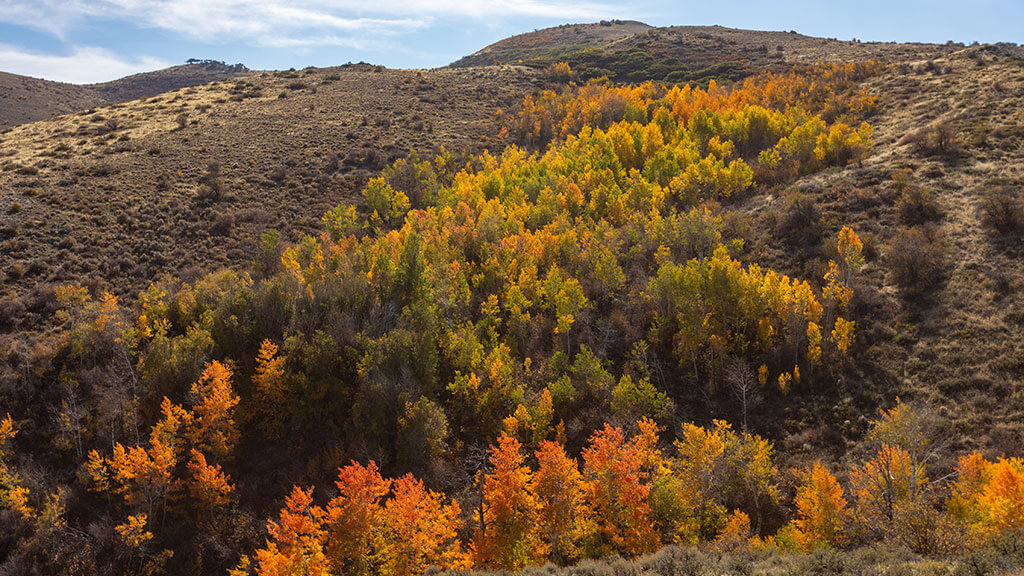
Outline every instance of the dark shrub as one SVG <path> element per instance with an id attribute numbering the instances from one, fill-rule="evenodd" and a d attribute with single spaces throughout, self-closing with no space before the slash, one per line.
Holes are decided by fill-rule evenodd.
<path id="1" fill-rule="evenodd" d="M 886 257 L 886 262 L 893 276 L 893 280 L 907 296 L 924 294 L 934 288 L 944 275 L 945 256 L 943 244 L 938 231 L 933 225 L 923 225 L 900 231 L 890 244 Z"/>
<path id="2" fill-rule="evenodd" d="M 214 161 L 210 161 L 207 166 L 207 171 L 199 180 L 200 188 L 197 194 L 198 199 L 212 202 L 221 200 L 224 196 L 225 190 L 225 186 L 221 174 L 221 167 L 219 162 Z"/>
<path id="3" fill-rule="evenodd" d="M 936 220 L 942 216 L 942 212 L 930 191 L 922 187 L 910 183 L 902 191 L 896 205 L 900 218 L 907 225 L 917 225 Z"/>
<path id="4" fill-rule="evenodd" d="M 788 195 L 786 207 L 779 216 L 777 223 L 777 233 L 790 245 L 803 248 L 817 245 L 821 237 L 821 213 L 820 209 L 813 199 L 802 193 L 795 190 Z"/>
<path id="5" fill-rule="evenodd" d="M 987 191 L 982 199 L 981 212 L 982 222 L 994 232 L 1002 235 L 1019 234 L 1024 233 L 1024 199 L 1019 188 L 1007 186 L 998 186 Z"/>
<path id="6" fill-rule="evenodd" d="M 900 140 L 899 144 L 910 144 L 915 153 L 924 156 L 941 156 L 951 160 L 960 156 L 961 150 L 961 142 L 950 122 L 938 120 L 925 127 L 909 133 Z"/>

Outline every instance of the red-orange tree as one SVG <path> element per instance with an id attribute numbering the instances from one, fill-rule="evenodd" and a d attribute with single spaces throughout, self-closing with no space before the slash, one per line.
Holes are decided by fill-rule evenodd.
<path id="1" fill-rule="evenodd" d="M 618 553 L 633 556 L 652 551 L 658 544 L 658 536 L 653 527 L 647 498 L 651 488 L 650 472 L 648 468 L 650 454 L 655 448 L 649 435 L 642 434 L 626 441 L 623 430 L 606 424 L 604 429 L 595 433 L 583 453 L 583 491 L 586 510 L 584 518 L 583 538 L 584 554 L 596 556 Z"/>
<path id="2" fill-rule="evenodd" d="M 544 555 L 537 529 L 538 502 L 534 492 L 533 475 L 529 467 L 525 466 L 520 441 L 503 433 L 498 439 L 497 445 L 491 447 L 490 469 L 484 477 L 483 494 L 484 503 L 483 522 L 475 528 L 474 549 L 476 563 L 483 567 L 518 570 L 529 564 L 537 563 Z"/>

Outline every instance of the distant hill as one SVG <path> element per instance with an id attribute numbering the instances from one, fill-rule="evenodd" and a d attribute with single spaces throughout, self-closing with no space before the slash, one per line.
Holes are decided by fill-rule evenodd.
<path id="1" fill-rule="evenodd" d="M 75 85 L 0 72 L 0 129 L 36 121 L 95 107 L 155 96 L 172 90 L 250 74 L 250 70 L 241 64 L 231 65 L 213 61 L 204 61 L 130 76 L 109 82 L 89 85 Z"/>
<path id="2" fill-rule="evenodd" d="M 0 128 L 6 128 L 76 111 L 105 103 L 104 99 L 92 89 L 84 86 L 56 82 L 12 74 L 0 72 Z"/>
<path id="3" fill-rule="evenodd" d="M 685 82 L 741 78 L 759 71 L 789 69 L 795 64 L 823 61 L 838 62 L 862 61 L 875 58 L 887 61 L 903 61 L 929 58 L 955 50 L 956 46 L 847 41 L 805 36 L 792 31 L 782 32 L 742 30 L 715 26 L 678 26 L 658 28 L 634 21 L 614 20 L 588 24 L 564 25 L 506 38 L 449 65 L 454 68 L 504 64 L 518 64 L 540 68 L 562 61 L 568 62 L 583 80 L 604 75 L 616 81 L 635 82 L 650 80 Z"/>

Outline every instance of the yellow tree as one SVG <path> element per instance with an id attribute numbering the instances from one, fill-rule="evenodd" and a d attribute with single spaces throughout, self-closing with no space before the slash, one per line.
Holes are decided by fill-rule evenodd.
<path id="1" fill-rule="evenodd" d="M 285 372 L 284 368 L 285 358 L 277 356 L 278 348 L 271 340 L 266 339 L 261 344 L 256 360 L 255 372 L 253 376 L 253 382 L 255 386 L 255 407 L 249 414 L 251 420 L 255 421 L 269 438 L 277 438 L 280 434 L 284 423 L 281 414 L 286 394 Z"/>
<path id="2" fill-rule="evenodd" d="M 8 465 L 5 453 L 8 442 L 17 435 L 18 431 L 9 413 L 4 419 L 0 420 L 0 506 L 15 510 L 23 519 L 31 519 L 35 516 L 35 512 L 28 502 L 29 490 L 21 485 L 21 480 L 15 471 Z"/>
<path id="3" fill-rule="evenodd" d="M 239 434 L 233 418 L 233 411 L 239 400 L 231 385 L 232 372 L 229 366 L 217 361 L 212 361 L 205 368 L 199 380 L 192 385 L 191 390 L 193 401 L 194 426 L 189 429 L 190 440 L 198 447 L 219 460 L 228 458 Z"/>
<path id="4" fill-rule="evenodd" d="M 842 283 L 849 287 L 854 273 L 864 264 L 863 249 L 863 243 L 855 231 L 848 227 L 843 227 L 838 235 L 836 248 L 840 258 L 840 266 L 842 273 Z"/>
<path id="5" fill-rule="evenodd" d="M 795 500 L 798 517 L 794 520 L 796 544 L 805 552 L 822 547 L 831 548 L 840 545 L 844 537 L 845 525 L 848 516 L 847 503 L 842 488 L 831 473 L 817 461 L 811 468 L 804 473 L 804 481 L 797 489 Z"/>
<path id="6" fill-rule="evenodd" d="M 909 452 L 901 447 L 888 444 L 883 444 L 875 456 L 863 465 L 851 471 L 851 484 L 855 502 L 854 517 L 860 526 L 877 537 L 885 537 L 892 532 L 897 507 L 908 502 L 913 502 L 923 498 L 928 482 L 924 465 L 914 461 Z"/>
<path id="7" fill-rule="evenodd" d="M 776 471 L 773 461 L 774 450 L 771 443 L 758 436 L 745 433 L 737 434 L 727 422 L 715 420 L 713 428 L 704 428 L 688 423 L 682 426 L 682 438 L 674 442 L 679 457 L 674 463 L 683 488 L 685 500 L 694 504 L 692 526 L 699 531 L 699 536 L 709 539 L 721 530 L 726 520 L 727 511 L 731 508 L 745 508 L 752 511 L 757 520 L 755 531 L 760 531 L 763 512 L 767 506 L 777 503 L 779 495 L 778 488 L 774 482 Z M 688 541 L 695 540 L 698 534 L 681 534 L 681 540 Z"/>
<path id="8" fill-rule="evenodd" d="M 831 333 L 833 342 L 837 350 L 842 354 L 846 354 L 849 348 L 853 344 L 854 338 L 854 333 L 856 322 L 846 320 L 839 316 L 835 321 L 833 329 Z"/>

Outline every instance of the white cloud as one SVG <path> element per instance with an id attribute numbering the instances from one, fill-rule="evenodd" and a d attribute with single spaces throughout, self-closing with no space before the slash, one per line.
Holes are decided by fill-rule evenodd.
<path id="1" fill-rule="evenodd" d="M 132 60 L 122 59 L 105 49 L 86 46 L 72 48 L 69 54 L 65 55 L 42 54 L 25 51 L 20 48 L 0 43 L 0 70 L 7 72 L 52 80 L 79 84 L 101 82 L 141 72 L 168 67 L 169 63 L 161 59 L 145 56 Z"/>
<path id="2" fill-rule="evenodd" d="M 258 47 L 289 49 L 304 52 L 319 47 L 344 47 L 360 50 L 395 49 L 395 36 L 434 26 L 445 20 L 467 21 L 468 26 L 492 26 L 509 18 L 530 17 L 553 20 L 596 19 L 620 16 L 624 8 L 598 0 L 575 2 L 564 0 L 0 0 L 0 22 L 33 29 L 54 35 L 62 41 L 67 55 L 40 54 L 0 43 L 0 70 L 77 83 L 102 81 L 137 72 L 167 66 L 166 62 L 150 57 L 122 58 L 104 49 L 88 46 L 75 46 L 77 33 L 94 25 L 101 25 L 106 30 L 117 30 L 116 26 L 163 30 L 190 40 L 214 44 L 240 43 Z"/>
<path id="3" fill-rule="evenodd" d="M 74 24 L 96 17 L 124 20 L 136 26 L 158 28 L 208 42 L 241 40 L 274 47 L 295 39 L 338 38 L 338 34 L 394 33 L 429 26 L 437 18 L 455 17 L 488 20 L 525 16 L 564 19 L 595 18 L 611 16 L 621 12 L 621 6 L 600 2 L 573 2 L 561 0 L 262 0 L 0 0 L 0 21 L 39 29 L 61 36 Z"/>

